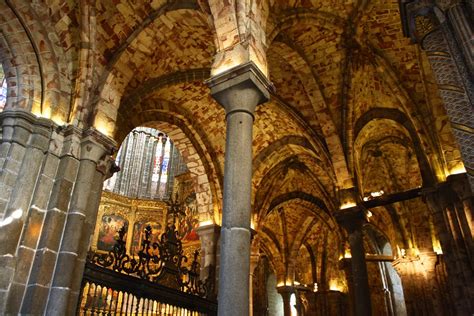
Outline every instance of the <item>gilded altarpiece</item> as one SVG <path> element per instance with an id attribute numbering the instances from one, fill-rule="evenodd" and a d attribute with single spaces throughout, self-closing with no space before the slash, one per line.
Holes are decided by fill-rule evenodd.
<path id="1" fill-rule="evenodd" d="M 103 191 L 99 208 L 97 222 L 91 244 L 91 250 L 95 252 L 107 252 L 111 250 L 122 226 L 126 227 L 126 252 L 134 256 L 139 252 L 144 235 L 144 231 L 147 226 L 152 228 L 151 242 L 157 242 L 162 234 L 165 230 L 167 224 L 171 224 L 174 215 L 168 214 L 168 206 L 166 202 L 162 201 L 134 199 L 122 196 L 111 192 Z M 194 252 L 200 248 L 200 242 L 196 230 L 199 225 L 199 216 L 197 210 L 197 204 L 196 195 L 193 190 L 192 181 L 188 181 L 190 177 L 186 176 L 175 182 L 174 190 L 178 195 L 178 201 L 181 205 L 181 213 L 174 216 L 177 229 L 183 245 L 184 255 L 188 257 L 190 261 L 184 265 L 188 265 L 193 257 Z"/>
<path id="2" fill-rule="evenodd" d="M 111 249 L 118 235 L 118 231 L 122 226 L 126 226 L 126 249 L 128 253 L 133 254 L 138 253 L 144 233 L 144 228 L 149 225 L 152 229 L 152 241 L 157 241 L 163 231 L 166 224 L 167 206 L 165 202 L 160 201 L 133 199 L 109 192 L 104 191 L 102 195 L 101 202 L 99 207 L 97 223 L 94 232 L 93 240 L 91 247 L 93 251 L 107 251 Z"/>

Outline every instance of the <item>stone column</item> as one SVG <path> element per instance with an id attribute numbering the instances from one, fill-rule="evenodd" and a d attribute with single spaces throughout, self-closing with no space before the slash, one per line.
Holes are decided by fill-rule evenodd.
<path id="1" fill-rule="evenodd" d="M 66 221 L 56 262 L 52 283 L 47 302 L 46 314 L 50 315 L 71 314 L 75 313 L 87 252 L 89 248 L 91 236 L 95 227 L 102 189 L 104 180 L 111 176 L 110 171 L 115 162 L 108 156 L 112 154 L 112 144 L 109 139 L 103 136 L 97 131 L 92 129 L 84 132 L 81 140 L 78 172 L 66 217 Z"/>
<path id="2" fill-rule="evenodd" d="M 434 227 L 442 248 L 445 259 L 449 285 L 450 293 L 455 304 L 455 308 L 458 314 L 468 314 L 474 310 L 474 252 L 472 232 L 472 208 L 471 203 L 472 199 L 472 195 L 460 191 L 460 187 L 464 187 L 470 192 L 468 183 L 465 175 L 455 175 L 449 177 L 447 182 L 441 184 L 435 189 L 431 191 L 425 190 L 425 198 L 428 204 L 433 217 Z"/>
<path id="3" fill-rule="evenodd" d="M 219 300 L 218 315 L 232 315 L 241 316 L 248 315 L 249 311 L 250 238 L 251 192 L 252 162 L 252 130 L 254 118 L 253 114 L 257 105 L 267 101 L 270 97 L 267 88 L 269 84 L 267 79 L 253 63 L 249 62 L 231 69 L 210 79 L 208 83 L 211 89 L 211 94 L 225 109 L 227 118 L 223 202 L 223 214 L 221 234 L 219 290 Z"/>
<path id="4" fill-rule="evenodd" d="M 278 293 L 282 296 L 284 313 L 284 316 L 291 316 L 291 296 L 294 292 L 294 289 L 290 286 L 279 286 L 281 287 L 277 287 L 277 289 Z"/>
<path id="5" fill-rule="evenodd" d="M 363 241 L 363 233 L 362 226 L 367 222 L 364 210 L 357 206 L 343 210 L 336 214 L 336 221 L 348 232 L 348 240 L 350 245 L 351 255 L 351 269 L 354 292 L 354 310 L 356 316 L 371 315 L 371 304 L 369 284 L 368 281 L 367 268 L 365 260 L 365 253 Z"/>
<path id="6" fill-rule="evenodd" d="M 474 53 L 472 28 L 464 13 L 465 8 L 461 1 L 437 0 L 438 7 L 434 7 L 434 1 L 402 1 L 402 21 L 405 35 L 410 36 L 412 40 L 420 44 L 421 48 L 425 51 L 436 79 L 439 91 L 455 137 L 459 146 L 464 165 L 467 172 L 471 188 L 474 192 L 474 155 L 473 151 L 474 135 L 474 85 L 472 71 L 474 67 L 472 63 Z M 450 166 L 449 174 L 462 172 L 461 166 Z"/>
<path id="7" fill-rule="evenodd" d="M 405 301 L 407 314 L 410 315 L 447 315 L 454 310 L 454 306 L 450 304 L 450 299 L 448 294 L 443 292 L 439 280 L 437 280 L 436 269 L 438 262 L 438 255 L 433 252 L 428 252 L 415 253 L 412 249 L 408 249 L 406 255 L 395 260 L 392 264 L 399 275 L 402 282 Z"/>
<path id="8" fill-rule="evenodd" d="M 457 44 L 462 52 L 466 65 L 471 74 L 474 74 L 474 41 L 472 21 L 472 15 L 469 19 L 469 9 L 459 0 L 438 0 L 437 3 L 440 8 L 444 11 L 448 21 L 453 30 L 454 36 L 453 40 L 455 39 Z"/>
<path id="9" fill-rule="evenodd" d="M 250 265 L 249 286 L 249 315 L 252 316 L 253 314 L 253 289 L 254 273 L 259 261 L 260 257 L 260 256 L 257 251 L 252 250 L 250 260 Z"/>
<path id="10" fill-rule="evenodd" d="M 2 272 L 0 276 L 0 314 L 17 314 L 19 309 L 30 271 L 32 261 L 35 256 L 38 232 L 32 231 L 33 225 L 38 231 L 41 227 L 45 216 L 44 210 L 47 198 L 40 195 L 49 195 L 53 185 L 55 170 L 55 159 L 48 152 L 56 126 L 52 121 L 37 118 L 28 112 L 10 110 L 6 110 L 0 114 L 0 124 L 2 131 L 2 137 L 0 141 L 0 217 L 1 221 L 0 236 L 0 264 Z M 38 193 L 38 182 L 41 182 L 41 189 Z"/>
<path id="11" fill-rule="evenodd" d="M 85 131 L 72 127 L 59 127 L 49 120 L 37 118 L 30 113 L 16 110 L 0 113 L 0 120 L 3 131 L 3 136 L 0 146 L 0 192 L 5 193 L 2 198 L 5 203 L 5 215 L 0 233 L 0 258 L 2 266 L 8 272 L 0 277 L 0 314 L 68 314 L 74 311 L 91 233 L 95 223 L 100 196 L 105 174 L 110 175 L 113 163 L 110 158 L 114 147 L 114 142 L 92 129 Z M 10 176 L 16 172 L 15 178 Z"/>

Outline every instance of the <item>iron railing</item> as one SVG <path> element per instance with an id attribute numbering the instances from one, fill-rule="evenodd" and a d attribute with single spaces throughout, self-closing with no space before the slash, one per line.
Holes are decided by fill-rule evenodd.
<path id="1" fill-rule="evenodd" d="M 146 227 L 140 251 L 135 255 L 126 254 L 125 227 L 121 229 L 113 249 L 107 253 L 101 253 L 89 252 L 82 283 L 80 301 L 78 305 L 78 315 L 167 315 L 214 315 L 218 312 L 214 294 L 214 276 L 210 275 L 205 281 L 199 280 L 198 250 L 194 254 L 193 262 L 187 267 L 188 258 L 184 254 L 182 244 L 173 221 L 162 235 L 159 242 L 151 242 L 151 227 Z"/>
<path id="2" fill-rule="evenodd" d="M 89 262 L 86 265 L 82 285 L 82 291 L 78 308 L 78 315 L 180 315 L 193 316 L 210 315 L 208 316 L 217 315 L 217 302 L 154 283 L 105 268 L 96 265 Z"/>

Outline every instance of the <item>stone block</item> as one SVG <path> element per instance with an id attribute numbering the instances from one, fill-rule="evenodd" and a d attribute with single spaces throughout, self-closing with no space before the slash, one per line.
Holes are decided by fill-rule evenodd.
<path id="1" fill-rule="evenodd" d="M 75 158 L 70 156 L 65 156 L 60 159 L 60 161 L 56 178 L 63 178 L 72 182 L 74 182 L 76 178 L 78 170 L 79 165 L 79 161 Z"/>
<path id="2" fill-rule="evenodd" d="M 37 249 L 36 248 L 43 224 L 44 216 L 45 218 L 45 212 L 37 208 L 31 208 L 27 218 L 22 238 L 22 246 L 28 247 L 33 249 Z"/>
<path id="3" fill-rule="evenodd" d="M 52 278 L 57 256 L 57 254 L 49 250 L 46 249 L 42 250 L 37 250 L 34 259 L 33 265 L 31 271 L 30 277 L 28 281 L 29 286 L 37 284 L 45 287 L 50 285 L 52 281 Z"/>
<path id="4" fill-rule="evenodd" d="M 9 290 L 8 295 L 6 310 L 6 314 L 18 314 L 21 302 L 22 302 L 23 295 L 25 290 L 25 286 L 24 284 L 12 283 Z"/>
<path id="5" fill-rule="evenodd" d="M 48 209 L 52 209 L 55 208 L 63 211 L 67 210 L 69 204 L 73 182 L 63 179 L 61 179 L 56 181 L 52 191 L 51 197 L 49 202 Z"/>
<path id="6" fill-rule="evenodd" d="M 66 310 L 69 299 L 70 288 L 58 288 L 52 287 L 50 292 L 49 295 L 49 304 L 48 304 L 46 313 L 52 315 L 59 315 L 64 314 L 65 310 Z"/>
<path id="7" fill-rule="evenodd" d="M 20 126 L 16 125 L 12 137 L 12 141 L 23 146 L 25 146 L 27 143 L 29 139 L 31 134 L 31 130 L 27 129 L 22 126 Z"/>
<path id="8" fill-rule="evenodd" d="M 0 290 L 7 290 L 10 283 L 13 277 L 14 270 L 15 258 L 12 256 L 7 255 L 5 256 L 0 256 L 0 266 L 2 267 L 0 270 Z"/>
<path id="9" fill-rule="evenodd" d="M 29 276 L 31 264 L 32 264 L 35 251 L 32 249 L 25 248 L 20 246 L 18 250 L 17 257 L 17 264 L 15 272 L 13 281 L 17 283 L 26 284 L 27 280 Z"/>
<path id="10" fill-rule="evenodd" d="M 43 210 L 47 208 L 50 198 L 52 189 L 54 184 L 54 180 L 44 175 L 40 175 L 36 189 L 33 196 L 32 205 L 33 205 L 39 209 L 43 209 Z"/>
<path id="11" fill-rule="evenodd" d="M 83 227 L 85 223 L 85 216 L 81 214 L 75 213 L 69 213 L 67 216 L 67 220 L 61 247 L 61 251 L 67 251 L 77 253 L 78 246 L 80 242 L 82 242 L 81 238 L 82 236 Z"/>
<path id="12" fill-rule="evenodd" d="M 74 267 L 77 259 L 77 255 L 73 253 L 65 252 L 61 252 L 58 256 L 58 264 L 57 264 L 52 285 L 54 287 L 70 287 L 71 285 L 72 274 L 74 271 Z"/>
<path id="13" fill-rule="evenodd" d="M 13 143 L 10 147 L 8 158 L 9 161 L 14 161 L 18 162 L 23 160 L 24 155 L 26 151 L 26 148 L 22 145 Z"/>
<path id="14" fill-rule="evenodd" d="M 22 314 L 34 314 L 40 311 L 44 311 L 47 300 L 49 289 L 45 287 L 38 285 L 29 285 L 27 287 L 22 306 L 20 312 Z"/>
<path id="15" fill-rule="evenodd" d="M 38 245 L 38 249 L 47 248 L 54 251 L 58 251 L 63 232 L 65 216 L 65 213 L 58 210 L 48 210 L 45 218 L 41 235 L 40 241 Z"/>

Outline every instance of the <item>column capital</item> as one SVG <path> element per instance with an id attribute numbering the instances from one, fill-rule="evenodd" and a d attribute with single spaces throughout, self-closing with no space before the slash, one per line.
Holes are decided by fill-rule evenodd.
<path id="1" fill-rule="evenodd" d="M 284 295 L 290 295 L 294 293 L 295 291 L 294 287 L 289 285 L 283 285 L 281 286 L 277 286 L 277 288 L 276 288 L 278 293 Z"/>
<path id="2" fill-rule="evenodd" d="M 361 230 L 363 225 L 367 223 L 366 210 L 361 205 L 357 205 L 352 207 L 345 209 L 339 211 L 334 215 L 338 224 L 342 226 L 346 230 L 350 233 L 355 232 L 353 231 Z"/>
<path id="3" fill-rule="evenodd" d="M 221 227 L 219 225 L 212 223 L 214 224 L 203 225 L 205 226 L 199 226 L 196 230 L 197 233 L 200 238 L 212 237 L 217 236 L 220 232 Z"/>
<path id="4" fill-rule="evenodd" d="M 265 75 L 264 75 L 252 61 L 247 63 L 234 67 L 207 80 L 206 83 L 211 90 L 211 94 L 215 100 L 225 108 L 227 116 L 233 112 L 247 112 L 252 115 L 257 105 L 267 102 L 270 97 L 269 91 L 272 85 Z"/>
<path id="5" fill-rule="evenodd" d="M 415 43 L 421 43 L 423 39 L 427 34 L 436 29 L 439 24 L 439 22 L 434 12 L 435 2 L 428 0 L 402 0 L 400 3 L 400 12 L 403 32 L 405 36 L 410 38 Z"/>

